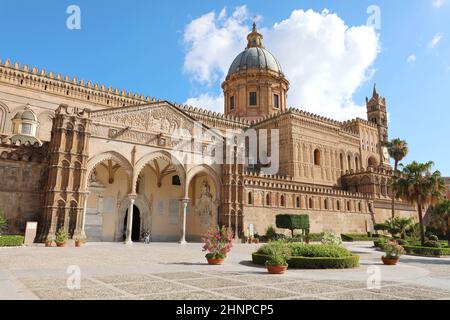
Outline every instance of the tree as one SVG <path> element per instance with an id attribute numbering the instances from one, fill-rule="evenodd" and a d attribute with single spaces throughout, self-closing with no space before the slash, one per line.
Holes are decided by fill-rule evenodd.
<path id="1" fill-rule="evenodd" d="M 412 218 L 395 217 L 388 220 L 385 224 L 387 228 L 387 231 L 394 237 L 400 235 L 401 239 L 406 239 L 406 235 L 408 231 L 409 231 L 413 228 L 414 224 L 414 222 Z"/>
<path id="2" fill-rule="evenodd" d="M 391 158 L 394 159 L 394 176 L 397 176 L 399 163 L 405 158 L 408 153 L 408 145 L 406 141 L 397 138 L 387 143 L 386 147 Z M 393 187 L 392 189 L 392 218 L 396 217 L 395 216 L 395 191 Z"/>
<path id="3" fill-rule="evenodd" d="M 7 225 L 7 221 L 5 217 L 4 216 L 3 211 L 4 210 L 0 209 L 0 237 L 4 231 L 6 231 L 8 226 Z"/>
<path id="4" fill-rule="evenodd" d="M 396 191 L 396 198 L 402 198 L 413 204 L 417 205 L 419 220 L 421 242 L 423 246 L 425 242 L 425 235 L 423 219 L 423 210 L 430 205 L 434 204 L 441 198 L 444 187 L 444 182 L 439 171 L 431 172 L 432 167 L 434 166 L 434 162 L 420 163 L 414 161 L 414 162 L 404 167 L 400 175 L 394 178 L 393 185 Z"/>
<path id="5" fill-rule="evenodd" d="M 444 231 L 447 236 L 447 238 L 449 246 L 450 246 L 450 200 L 445 199 L 438 203 L 434 208 L 432 212 L 432 215 L 437 225 Z"/>
<path id="6" fill-rule="evenodd" d="M 285 214 L 287 215 L 277 215 L 276 218 L 276 224 L 277 228 L 283 229 L 287 229 L 291 231 L 292 237 L 294 237 L 294 231 L 297 230 L 303 230 L 307 232 L 308 232 L 310 228 L 309 217 L 308 215 L 289 215 Z"/>

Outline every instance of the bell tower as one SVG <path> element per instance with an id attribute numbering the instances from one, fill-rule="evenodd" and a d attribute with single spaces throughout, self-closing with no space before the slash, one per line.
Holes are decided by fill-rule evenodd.
<path id="1" fill-rule="evenodd" d="M 388 128 L 387 117 L 386 98 L 379 95 L 376 84 L 374 86 L 372 98 L 369 101 L 369 98 L 366 98 L 367 113 L 368 117 L 368 121 L 377 124 L 379 133 L 379 140 L 383 146 L 388 142 Z"/>

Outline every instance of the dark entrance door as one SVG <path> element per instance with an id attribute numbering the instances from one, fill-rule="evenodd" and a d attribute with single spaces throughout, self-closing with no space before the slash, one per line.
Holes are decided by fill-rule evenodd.
<path id="1" fill-rule="evenodd" d="M 141 229 L 140 231 L 141 225 L 141 221 L 140 212 L 138 208 L 139 207 L 134 206 L 133 211 L 133 218 L 132 237 L 132 241 L 135 242 L 139 242 L 141 239 Z M 125 242 L 126 236 L 127 225 L 128 219 L 128 210 L 127 210 L 124 221 L 124 239 L 123 239 Z"/>

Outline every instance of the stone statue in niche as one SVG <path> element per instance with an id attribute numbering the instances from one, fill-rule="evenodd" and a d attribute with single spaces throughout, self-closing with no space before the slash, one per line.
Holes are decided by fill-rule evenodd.
<path id="1" fill-rule="evenodd" d="M 211 224 L 212 219 L 213 215 L 213 196 L 212 196 L 209 184 L 205 181 L 203 181 L 201 188 L 200 198 L 198 199 L 197 200 L 196 208 L 196 212 L 200 219 L 202 225 L 207 225 Z"/>

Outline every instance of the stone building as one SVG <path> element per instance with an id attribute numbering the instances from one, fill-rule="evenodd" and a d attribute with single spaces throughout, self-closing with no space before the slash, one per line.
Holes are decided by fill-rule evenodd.
<path id="1" fill-rule="evenodd" d="M 39 221 L 39 241 L 65 227 L 71 236 L 84 235 L 90 241 L 140 241 L 144 232 L 150 233 L 153 241 L 196 241 L 213 225 L 231 226 L 237 239 L 252 225 L 258 234 L 263 234 L 268 226 L 275 224 L 275 216 L 280 213 L 309 214 L 313 232 L 326 231 L 364 233 L 372 230 L 374 222 L 382 222 L 390 216 L 390 182 L 391 168 L 384 144 L 388 139 L 386 100 L 375 88 L 371 98 L 366 100 L 368 120 L 358 119 L 340 122 L 288 107 L 286 100 L 289 84 L 278 61 L 263 45 L 263 37 L 254 26 L 245 49 L 234 61 L 222 86 L 225 98 L 225 115 L 172 103 L 70 77 L 7 61 L 0 64 L 0 179 L 0 205 L 11 225 L 10 233 L 23 232 L 26 221 Z M 201 150 L 226 143 L 226 130 L 243 131 L 251 129 L 272 131 L 279 130 L 280 145 L 279 168 L 277 174 L 265 174 L 261 163 L 187 163 L 176 156 L 174 133 L 181 129 L 195 137 L 195 129 L 205 133 L 215 128 L 213 137 L 206 135 L 197 141 L 190 152 L 193 157 Z M 414 208 L 399 201 L 397 209 L 401 215 L 414 215 Z M 233 151 L 241 147 L 233 145 Z"/>

